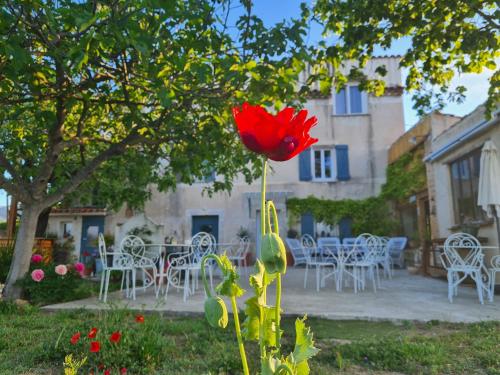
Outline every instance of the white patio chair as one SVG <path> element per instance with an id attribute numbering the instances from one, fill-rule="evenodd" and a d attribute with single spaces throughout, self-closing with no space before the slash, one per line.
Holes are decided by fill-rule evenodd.
<path id="1" fill-rule="evenodd" d="M 294 262 L 294 266 L 300 265 L 302 264 L 306 264 L 306 258 L 305 258 L 301 243 L 299 239 L 290 238 L 286 238 L 285 240 L 288 248 L 293 258 Z"/>
<path id="2" fill-rule="evenodd" d="M 126 296 L 130 297 L 129 289 L 130 277 L 132 280 L 132 295 L 135 299 L 135 269 L 133 265 L 133 259 L 131 255 L 120 252 L 112 252 L 108 251 L 105 242 L 104 235 L 99 232 L 98 241 L 98 249 L 102 264 L 102 269 L 100 287 L 99 299 L 107 303 L 107 295 L 108 293 L 110 276 L 112 271 L 122 271 L 122 281 L 120 290 L 123 290 L 124 282 L 126 287 Z M 111 259 L 107 258 L 111 257 Z"/>
<path id="3" fill-rule="evenodd" d="M 483 293 L 483 289 L 487 291 L 488 297 L 490 297 L 490 285 L 488 281 L 489 275 L 483 263 L 484 257 L 479 241 L 472 235 L 465 233 L 456 233 L 449 236 L 446 240 L 444 246 L 444 250 L 440 255 L 442 263 L 447 271 L 448 289 L 448 298 L 451 304 L 453 301 L 453 295 L 458 295 L 458 285 L 464 281 L 469 276 L 475 281 L 480 304 L 484 304 Z M 467 255 L 463 256 L 459 254 L 467 250 Z"/>
<path id="4" fill-rule="evenodd" d="M 140 237 L 133 235 L 127 235 L 121 242 L 120 248 L 122 253 L 126 253 L 131 255 L 133 259 L 134 269 L 142 271 L 142 281 L 143 285 L 142 288 L 144 291 L 153 284 L 155 293 L 156 294 L 158 290 L 158 267 L 161 250 L 158 246 L 147 246 Z M 134 290 L 134 300 L 135 298 L 135 284 L 136 280 L 133 280 Z"/>
<path id="5" fill-rule="evenodd" d="M 167 282 L 165 292 L 165 301 L 167 300 L 169 289 L 172 287 L 178 290 L 182 289 L 184 303 L 189 296 L 195 292 L 198 274 L 201 269 L 201 261 L 204 255 L 215 252 L 215 245 L 214 240 L 210 234 L 204 232 L 200 232 L 193 236 L 192 240 L 187 252 L 175 252 L 168 255 L 166 260 L 167 268 L 166 274 Z M 212 285 L 212 266 L 208 263 L 210 281 Z"/>
<path id="6" fill-rule="evenodd" d="M 500 255 L 497 255 L 492 257 L 490 261 L 491 265 L 490 274 L 490 281 L 489 302 L 493 302 L 494 298 L 496 275 L 497 272 L 500 272 Z"/>
<path id="7" fill-rule="evenodd" d="M 309 267 L 315 268 L 316 274 L 316 289 L 318 293 L 322 285 L 323 287 L 326 277 L 325 272 L 328 267 L 334 269 L 328 275 L 336 273 L 336 266 L 333 254 L 332 255 L 328 249 L 325 249 L 325 256 L 320 253 L 315 241 L 310 235 L 306 234 L 301 237 L 301 245 L 305 262 L 304 284 L 304 288 L 307 288 L 308 274 Z"/>
<path id="8" fill-rule="evenodd" d="M 407 237 L 390 237 L 387 245 L 392 265 L 392 266 L 396 265 L 400 268 L 404 268 L 405 264 L 404 255 L 404 251 L 406 247 L 407 241 Z"/>
<path id="9" fill-rule="evenodd" d="M 342 287 L 343 277 L 344 274 L 352 277 L 354 285 L 354 292 L 356 293 L 360 290 L 364 290 L 365 288 L 367 275 L 372 280 L 373 286 L 373 291 L 376 292 L 377 288 L 378 273 L 377 269 L 377 252 L 380 245 L 378 238 L 370 234 L 366 233 L 358 236 L 352 246 L 348 246 L 346 245 L 344 250 L 339 256 L 339 262 L 341 265 L 342 269 L 339 275 L 340 279 L 339 282 L 340 288 Z"/>
<path id="10" fill-rule="evenodd" d="M 235 263 L 240 270 L 243 266 L 243 269 L 246 274 L 247 266 L 247 256 L 249 252 L 250 244 L 248 237 L 239 238 L 229 248 L 226 252 L 226 254 L 231 261 Z"/>
<path id="11" fill-rule="evenodd" d="M 378 271 L 378 266 L 381 266 L 383 270 L 383 275 L 387 278 L 392 279 L 392 269 L 391 264 L 392 264 L 388 248 L 389 237 L 377 237 L 379 244 L 376 251 L 377 273 Z"/>

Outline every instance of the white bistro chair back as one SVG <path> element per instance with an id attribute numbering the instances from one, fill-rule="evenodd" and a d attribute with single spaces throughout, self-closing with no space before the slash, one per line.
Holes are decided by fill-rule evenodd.
<path id="1" fill-rule="evenodd" d="M 447 271 L 448 287 L 448 300 L 453 303 L 453 296 L 458 294 L 458 285 L 462 282 L 469 276 L 475 281 L 480 304 L 484 304 L 483 295 L 485 289 L 490 299 L 489 274 L 483 263 L 484 257 L 479 241 L 472 235 L 465 233 L 456 233 L 449 236 L 445 242 L 443 252 L 440 254 L 441 260 Z"/>
<path id="2" fill-rule="evenodd" d="M 288 249 L 290 252 L 293 258 L 294 262 L 294 266 L 300 265 L 302 264 L 306 264 L 306 259 L 301 243 L 299 239 L 290 238 L 286 238 L 286 242 Z"/>
<path id="3" fill-rule="evenodd" d="M 133 235 L 128 235 L 122 240 L 120 248 L 122 253 L 125 253 L 131 255 L 133 259 L 134 269 L 142 271 L 143 290 L 152 285 L 154 286 L 155 294 L 157 291 L 158 269 L 161 250 L 158 246 L 147 246 L 140 237 Z M 135 278 L 131 281 L 135 287 Z"/>
<path id="4" fill-rule="evenodd" d="M 407 237 L 391 237 L 388 242 L 387 245 L 392 265 L 396 265 L 400 268 L 404 268 L 405 264 L 404 255 L 404 251 L 406 247 L 407 241 Z"/>
<path id="5" fill-rule="evenodd" d="M 122 271 L 122 279 L 121 288 L 122 290 L 125 282 L 126 288 L 126 296 L 129 297 L 129 278 L 135 279 L 135 271 L 133 263 L 133 259 L 131 255 L 120 252 L 112 252 L 108 251 L 103 234 L 99 232 L 98 239 L 98 248 L 100 257 L 102 264 L 102 268 L 100 288 L 99 299 L 106 303 L 108 293 L 110 276 L 112 271 Z M 132 283 L 132 296 L 135 296 L 135 289 Z"/>

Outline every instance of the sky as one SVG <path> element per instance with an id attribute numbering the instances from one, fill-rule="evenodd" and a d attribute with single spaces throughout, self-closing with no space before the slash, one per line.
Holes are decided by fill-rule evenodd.
<path id="1" fill-rule="evenodd" d="M 456 85 L 464 85 L 467 89 L 467 96 L 464 102 L 460 104 L 452 103 L 446 106 L 441 112 L 448 113 L 459 116 L 463 116 L 469 113 L 476 107 L 484 102 L 487 98 L 488 82 L 488 78 L 492 75 L 493 71 L 486 71 L 480 74 L 466 74 L 456 77 L 453 83 Z M 254 4 L 253 13 L 261 17 L 267 25 L 270 25 L 292 17 L 297 17 L 300 12 L 299 4 L 305 0 L 254 0 Z M 408 129 L 418 121 L 418 115 L 412 108 L 411 94 L 404 93 L 404 106 L 405 128 Z M 402 54 L 408 46 L 408 41 L 400 40 L 395 43 L 391 49 L 386 51 L 380 50 L 376 52 L 381 55 L 386 54 Z M 322 39 L 321 31 L 318 26 L 313 25 L 310 30 L 308 35 L 309 43 L 314 43 Z M 5 205 L 5 192 L 0 189 L 0 206 Z M 403 81 L 406 73 L 402 71 Z"/>

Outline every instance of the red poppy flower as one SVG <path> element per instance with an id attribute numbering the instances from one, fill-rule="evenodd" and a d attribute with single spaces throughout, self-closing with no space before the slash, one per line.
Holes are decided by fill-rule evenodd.
<path id="1" fill-rule="evenodd" d="M 99 352 L 100 350 L 100 342 L 98 341 L 92 341 L 90 344 L 90 352 L 95 353 Z"/>
<path id="2" fill-rule="evenodd" d="M 121 368 L 120 373 L 122 375 L 127 374 L 127 369 L 125 368 Z"/>
<path id="3" fill-rule="evenodd" d="M 110 375 L 111 373 L 112 372 L 108 369 L 104 371 L 103 375 Z"/>
<path id="4" fill-rule="evenodd" d="M 96 328 L 92 328 L 88 334 L 88 337 L 91 338 L 95 338 L 97 334 L 98 329 Z"/>
<path id="5" fill-rule="evenodd" d="M 76 345 L 78 342 L 81 336 L 81 334 L 82 333 L 78 332 L 76 333 L 71 337 L 70 341 L 72 345 Z"/>
<path id="6" fill-rule="evenodd" d="M 113 343 L 118 343 L 120 341 L 121 337 L 121 333 L 118 331 L 114 332 L 113 332 L 110 337 L 110 341 Z"/>
<path id="7" fill-rule="evenodd" d="M 240 137 L 245 146 L 252 151 L 267 156 L 269 159 L 277 161 L 285 161 L 292 158 L 313 144 L 318 140 L 310 137 L 309 130 L 318 123 L 316 117 L 307 118 L 308 111 L 302 110 L 295 114 L 295 110 L 290 107 L 285 108 L 275 115 L 270 114 L 262 107 L 258 105 L 253 106 L 245 102 L 241 109 L 237 107 L 233 108 L 233 115 L 239 131 Z"/>
<path id="8" fill-rule="evenodd" d="M 135 320 L 138 323 L 144 323 L 144 316 L 139 314 L 140 315 L 136 315 Z"/>

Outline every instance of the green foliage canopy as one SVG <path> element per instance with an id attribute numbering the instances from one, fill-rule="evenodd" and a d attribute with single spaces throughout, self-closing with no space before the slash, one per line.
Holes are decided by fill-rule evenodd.
<path id="1" fill-rule="evenodd" d="M 215 171 L 219 177 L 211 186 L 212 190 L 230 189 L 233 177 L 241 172 L 248 182 L 260 174 L 260 167 L 253 155 L 244 151 L 232 126 L 231 107 L 245 100 L 256 103 L 279 106 L 297 101 L 297 75 L 311 56 L 303 42 L 307 24 L 303 19 L 291 20 L 268 27 L 253 13 L 250 1 L 203 0 L 57 1 L 7 1 L 1 1 L 0 15 L 0 186 L 26 205 L 50 206 L 78 192 L 78 200 L 97 191 L 102 202 L 117 206 L 126 199 L 136 206 L 148 198 L 148 185 L 155 182 L 161 191 L 173 187 L 179 182 L 191 183 Z M 240 13 L 235 16 L 230 15 L 235 9 Z M 236 19 L 234 26 L 227 22 Z"/>
<path id="2" fill-rule="evenodd" d="M 333 34 L 338 38 L 338 42 L 331 46 L 325 47 L 320 59 L 331 63 L 336 67 L 348 60 L 357 60 L 361 68 L 374 53 L 376 47 L 390 48 L 395 40 L 406 39 L 409 43 L 409 47 L 403 54 L 400 67 L 407 68 L 409 73 L 406 80 L 406 88 L 414 93 L 414 106 L 422 113 L 444 105 L 447 100 L 462 101 L 466 90 L 464 86 L 453 87 L 452 79 L 460 73 L 481 73 L 485 68 L 494 71 L 490 79 L 488 106 L 490 110 L 500 99 L 500 71 L 497 66 L 500 55 L 500 9 L 498 1 L 493 0 L 317 0 L 314 6 L 313 15 L 324 27 L 324 34 Z M 337 72 L 341 82 L 346 78 Z M 378 72 L 383 74 L 383 68 Z"/>

